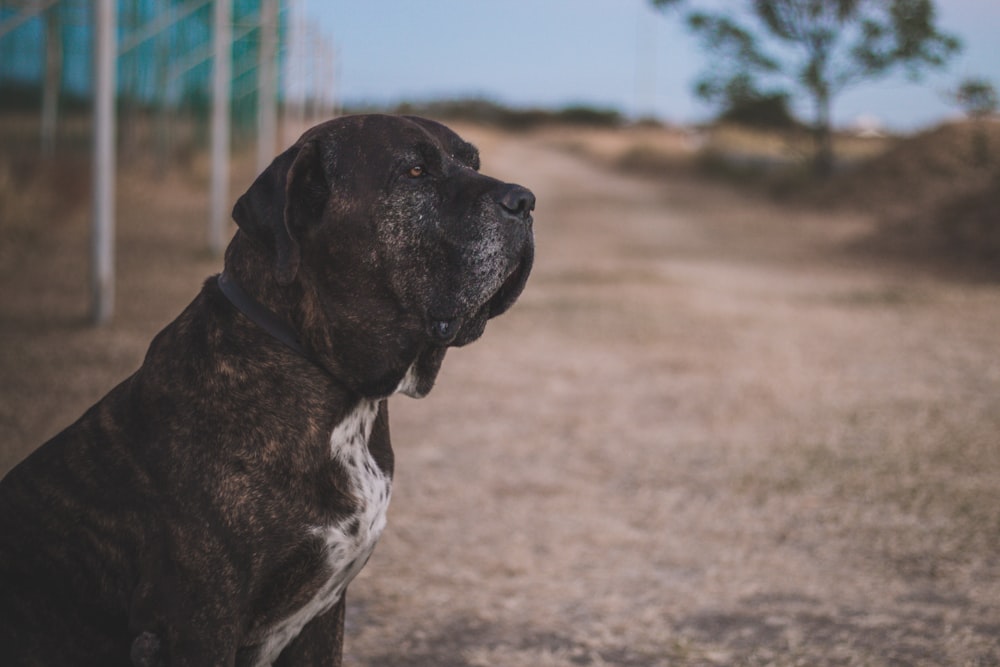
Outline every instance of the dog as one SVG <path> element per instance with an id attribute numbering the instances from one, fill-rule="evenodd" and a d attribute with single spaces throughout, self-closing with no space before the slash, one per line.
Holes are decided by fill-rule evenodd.
<path id="1" fill-rule="evenodd" d="M 478 340 L 489 320 L 510 308 L 524 288 L 534 258 L 532 191 L 480 174 L 478 150 L 442 124 L 413 116 L 362 115 L 333 119 L 309 130 L 267 168 L 238 200 L 232 213 L 238 228 L 225 253 L 223 273 L 208 279 L 194 301 L 153 339 L 140 369 L 16 467 L 0 483 L 0 664 L 15 666 L 341 665 L 346 586 L 366 563 L 385 525 L 394 469 L 386 399 L 396 393 L 421 398 L 431 390 L 448 349 Z"/>

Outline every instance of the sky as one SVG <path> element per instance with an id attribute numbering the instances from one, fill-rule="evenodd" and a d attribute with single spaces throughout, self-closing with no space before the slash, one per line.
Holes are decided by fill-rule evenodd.
<path id="1" fill-rule="evenodd" d="M 712 110 L 693 96 L 692 83 L 707 64 L 706 56 L 675 14 L 670 17 L 652 9 L 646 0 L 305 0 L 299 10 L 312 31 L 321 37 L 335 61 L 331 71 L 340 103 L 390 103 L 476 96 L 513 106 L 556 108 L 577 104 L 614 108 L 631 117 L 653 116 L 670 123 L 690 123 L 709 118 Z M 840 127 L 852 126 L 861 118 L 878 119 L 888 130 L 909 131 L 932 125 L 959 113 L 946 96 L 965 77 L 984 77 L 1000 89 L 1000 0 L 937 0 L 939 27 L 962 38 L 964 49 L 944 70 L 931 72 L 915 85 L 902 74 L 854 87 L 834 99 L 834 123 Z M 811 111 L 806 107 L 797 110 L 808 119 Z"/>

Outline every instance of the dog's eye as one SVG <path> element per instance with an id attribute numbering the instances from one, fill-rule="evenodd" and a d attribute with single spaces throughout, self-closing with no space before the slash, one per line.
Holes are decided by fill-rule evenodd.
<path id="1" fill-rule="evenodd" d="M 414 178 L 418 178 L 424 175 L 425 173 L 424 167 L 418 165 L 410 168 L 407 173 L 409 177 Z"/>

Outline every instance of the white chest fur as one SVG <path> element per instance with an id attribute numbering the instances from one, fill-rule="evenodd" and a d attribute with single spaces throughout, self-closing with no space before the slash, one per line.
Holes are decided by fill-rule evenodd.
<path id="1" fill-rule="evenodd" d="M 386 523 L 386 515 L 391 493 L 391 479 L 383 473 L 371 455 L 368 445 L 374 421 L 378 411 L 378 401 L 361 403 L 334 428 L 330 440 L 332 456 L 343 468 L 350 482 L 357 509 L 351 517 L 331 525 L 310 527 L 309 534 L 325 543 L 329 578 L 306 605 L 273 627 L 262 647 L 255 665 L 259 667 L 270 666 L 288 643 L 297 636 L 309 621 L 331 608 L 340 598 L 346 587 L 367 562 Z"/>

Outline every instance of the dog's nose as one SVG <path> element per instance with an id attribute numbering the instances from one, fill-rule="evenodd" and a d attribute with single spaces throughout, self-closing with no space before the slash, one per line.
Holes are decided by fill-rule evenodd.
<path id="1" fill-rule="evenodd" d="M 499 193 L 497 199 L 498 202 L 505 212 L 512 216 L 522 219 L 527 219 L 535 206 L 535 195 L 528 189 L 518 185 L 508 184 Z"/>

